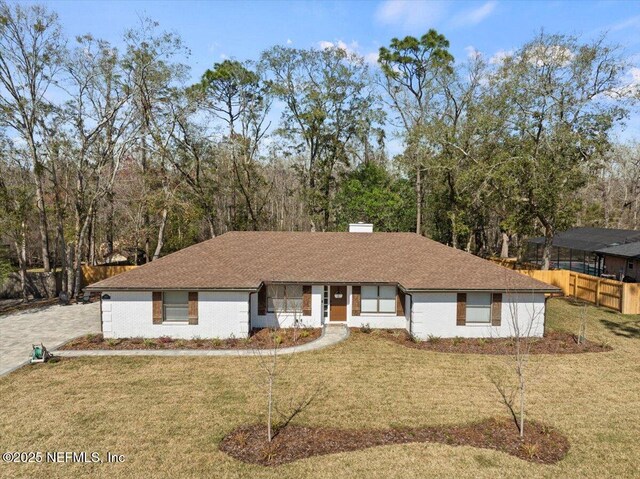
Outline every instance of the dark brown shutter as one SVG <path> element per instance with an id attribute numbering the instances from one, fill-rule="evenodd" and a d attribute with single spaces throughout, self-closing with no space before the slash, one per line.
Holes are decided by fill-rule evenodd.
<path id="1" fill-rule="evenodd" d="M 303 316 L 312 316 L 312 289 L 311 285 L 303 285 L 303 293 L 302 308 L 302 312 Z"/>
<path id="2" fill-rule="evenodd" d="M 460 326 L 464 326 L 466 323 L 466 309 L 467 293 L 458 293 L 457 298 L 457 310 L 456 325 Z"/>
<path id="3" fill-rule="evenodd" d="M 492 293 L 491 317 L 491 322 L 492 326 L 501 326 L 502 297 L 502 293 Z"/>
<path id="4" fill-rule="evenodd" d="M 163 320 L 163 299 L 162 292 L 152 292 L 152 304 L 153 302 L 152 308 L 153 324 L 162 324 Z"/>
<path id="5" fill-rule="evenodd" d="M 259 290 L 258 295 L 258 315 L 262 316 L 266 315 L 267 311 L 267 285 L 263 285 L 261 289 Z"/>
<path id="6" fill-rule="evenodd" d="M 361 316 L 361 286 L 352 286 L 352 316 Z"/>
<path id="7" fill-rule="evenodd" d="M 189 325 L 198 325 L 198 292 L 188 292 L 188 307 Z"/>
<path id="8" fill-rule="evenodd" d="M 405 316 L 405 293 L 399 289 L 397 289 L 396 302 L 396 315 L 399 316 Z"/>

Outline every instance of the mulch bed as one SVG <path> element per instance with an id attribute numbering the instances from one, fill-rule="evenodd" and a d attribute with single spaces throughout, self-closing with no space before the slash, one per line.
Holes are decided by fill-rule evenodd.
<path id="1" fill-rule="evenodd" d="M 275 466 L 314 456 L 359 450 L 377 446 L 423 442 L 431 442 L 457 446 L 469 446 L 496 450 L 507 453 L 530 462 L 546 464 L 553 464 L 563 459 L 569 450 L 569 443 L 566 437 L 554 429 L 543 424 L 531 421 L 525 422 L 525 438 L 522 440 L 513 421 L 502 419 L 489 419 L 476 423 L 461 425 L 398 429 L 352 430 L 333 428 L 308 427 L 291 425 L 279 431 L 270 444 L 266 439 L 266 425 L 254 425 L 238 428 L 225 437 L 219 446 L 220 450 L 243 462 L 268 466 Z"/>
<path id="2" fill-rule="evenodd" d="M 66 350 L 160 350 L 186 349 L 207 350 L 215 349 L 222 350 L 245 349 L 269 349 L 274 347 L 274 337 L 280 348 L 304 344 L 319 338 L 321 334 L 321 329 L 305 328 L 296 330 L 283 328 L 274 331 L 269 329 L 254 330 L 249 338 L 215 339 L 194 339 L 188 340 L 174 339 L 167 336 L 153 339 L 133 338 L 111 339 L 105 339 L 102 334 L 91 334 L 77 338 L 67 343 L 59 349 Z"/>
<path id="3" fill-rule="evenodd" d="M 486 354 L 499 355 L 513 354 L 513 338 L 433 338 L 423 341 L 416 341 L 404 330 L 375 330 L 369 334 L 385 338 L 407 347 L 439 352 L 454 353 Z M 569 354 L 612 351 L 610 345 L 585 340 L 583 344 L 578 344 L 576 336 L 568 332 L 556 331 L 549 331 L 541 338 L 531 338 L 530 354 Z M 365 334 L 356 328 L 356 333 Z"/>

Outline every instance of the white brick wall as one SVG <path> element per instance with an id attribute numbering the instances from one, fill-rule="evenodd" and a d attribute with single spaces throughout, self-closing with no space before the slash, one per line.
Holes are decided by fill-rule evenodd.
<path id="1" fill-rule="evenodd" d="M 270 313 L 260 316 L 258 314 L 258 293 L 251 293 L 251 327 L 256 328 L 263 328 L 267 327 L 272 328 L 278 327 L 285 328 L 293 327 L 295 316 L 291 314 L 282 313 L 277 319 L 275 313 Z M 299 315 L 298 318 L 302 323 L 305 327 L 321 328 L 323 324 L 322 311 L 322 303 L 323 285 L 312 285 L 312 312 L 311 316 L 303 316 Z"/>
<path id="2" fill-rule="evenodd" d="M 431 335 L 444 338 L 449 337 L 506 337 L 514 335 L 514 320 L 520 324 L 521 331 L 525 330 L 529 322 L 533 321 L 531 336 L 542 336 L 544 332 L 545 298 L 543 293 L 531 293 L 503 294 L 501 326 L 495 327 L 488 325 L 470 325 L 456 326 L 457 293 L 441 292 L 439 293 L 413 293 L 413 304 L 411 332 L 420 339 L 426 339 Z"/>
<path id="3" fill-rule="evenodd" d="M 366 324 L 372 328 L 386 328 L 399 329 L 406 328 L 407 322 L 406 316 L 398 316 L 394 314 L 378 313 L 379 314 L 363 313 L 359 316 L 352 316 L 352 286 L 348 286 L 347 289 L 347 323 L 349 327 L 360 327 Z M 409 310 L 405 301 L 405 312 L 406 314 Z"/>
<path id="4" fill-rule="evenodd" d="M 238 338 L 248 337 L 249 319 L 249 293 L 234 291 L 213 291 L 199 292 L 198 311 L 198 325 L 178 324 L 153 324 L 152 317 L 152 292 L 112 292 L 104 291 L 112 298 L 108 300 L 102 300 L 102 311 L 103 331 L 106 338 L 116 338 L 137 337 L 154 338 L 165 336 L 181 339 L 206 338 L 228 338 L 232 336 Z"/>

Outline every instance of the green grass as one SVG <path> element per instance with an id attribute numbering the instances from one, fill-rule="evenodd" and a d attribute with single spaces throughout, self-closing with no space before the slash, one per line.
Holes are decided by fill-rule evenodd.
<path id="1" fill-rule="evenodd" d="M 431 444 L 396 445 L 334 455 L 314 457 L 275 468 L 243 464 L 218 451 L 217 443 L 236 426 L 264 420 L 265 397 L 255 358 L 164 358 L 160 357 L 80 358 L 21 369 L 0 379 L 0 451 L 92 451 L 125 454 L 125 464 L 0 464 L 0 477 L 75 477 L 83 473 L 96 477 L 217 477 L 289 478 L 388 477 L 638 477 L 637 459 L 640 455 L 640 331 L 632 329 L 640 322 L 640 316 L 624 316 L 588 306 L 587 339 L 607 342 L 614 348 L 612 352 L 556 356 L 542 355 L 531 358 L 531 369 L 536 370 L 529 382 L 529 416 L 558 428 L 572 443 L 567 458 L 553 466 L 529 463 L 496 451 Z M 445 354 L 411 349 L 370 335 L 353 334 L 348 340 L 332 348 L 293 356 L 285 380 L 276 390 L 282 396 L 292 389 L 310 387 L 321 382 L 331 387 L 325 400 L 316 402 L 295 421 L 301 424 L 357 428 L 450 424 L 506 415 L 486 374 L 487 370 L 505 357 Z M 547 327 L 577 332 L 580 308 L 561 300 L 549 300 Z"/>

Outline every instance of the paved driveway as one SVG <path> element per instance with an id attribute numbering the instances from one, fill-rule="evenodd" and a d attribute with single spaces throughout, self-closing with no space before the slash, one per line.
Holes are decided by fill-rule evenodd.
<path id="1" fill-rule="evenodd" d="M 56 305 L 37 310 L 24 311 L 0 317 L 0 376 L 12 371 L 27 361 L 31 353 L 32 345 L 42 342 L 49 350 L 53 350 L 60 345 L 68 340 L 81 335 L 100 332 L 99 302 L 88 304 L 78 304 L 66 306 Z"/>

